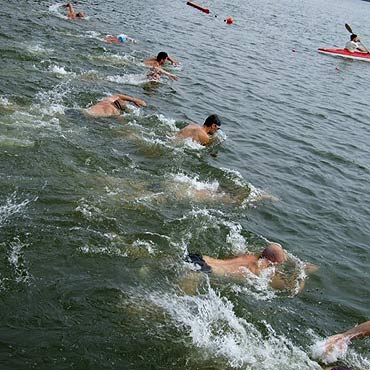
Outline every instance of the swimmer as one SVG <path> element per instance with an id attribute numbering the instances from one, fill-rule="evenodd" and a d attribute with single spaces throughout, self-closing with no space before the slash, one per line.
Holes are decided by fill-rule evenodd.
<path id="1" fill-rule="evenodd" d="M 126 110 L 126 102 L 130 102 L 134 103 L 137 107 L 145 107 L 146 103 L 143 100 L 120 94 L 115 95 L 111 96 L 102 100 L 96 104 L 85 110 L 85 113 L 91 116 L 96 117 L 104 117 L 119 116 L 122 112 Z"/>
<path id="2" fill-rule="evenodd" d="M 66 16 L 70 19 L 80 19 L 84 18 L 84 13 L 82 12 L 75 13 L 72 3 L 68 3 L 62 6 L 67 8 L 69 8 L 69 14 Z"/>
<path id="3" fill-rule="evenodd" d="M 144 64 L 150 67 L 159 67 L 161 66 L 168 61 L 169 62 L 173 65 L 179 65 L 180 63 L 172 58 L 165 52 L 159 52 L 157 56 L 154 56 L 149 58 L 144 61 Z"/>
<path id="4" fill-rule="evenodd" d="M 109 43 L 123 43 L 127 41 L 134 42 L 132 43 L 136 42 L 135 40 L 131 38 L 124 34 L 120 34 L 116 36 L 108 35 L 105 39 L 105 41 Z"/>
<path id="5" fill-rule="evenodd" d="M 162 68 L 162 65 L 167 61 L 171 62 L 173 65 L 177 65 L 179 63 L 173 59 L 165 52 L 161 52 L 159 53 L 158 53 L 157 57 L 152 57 L 144 61 L 144 65 L 151 67 L 151 70 L 148 72 L 147 76 L 150 82 L 151 81 L 158 82 L 162 74 L 173 80 L 178 80 L 177 76 L 166 71 Z"/>
<path id="6" fill-rule="evenodd" d="M 213 274 L 217 276 L 228 277 L 239 279 L 242 279 L 251 274 L 258 276 L 265 270 L 275 265 L 279 265 L 286 261 L 287 257 L 286 253 L 279 243 L 272 243 L 263 250 L 261 254 L 256 255 L 247 253 L 239 256 L 226 259 L 219 259 L 207 256 L 202 256 L 198 254 L 190 254 L 186 257 L 185 261 L 193 264 L 198 267 L 200 271 Z M 282 278 L 280 274 L 276 273 L 275 272 L 270 283 L 272 288 L 282 290 L 292 288 L 292 283 Z M 311 264 L 305 264 L 305 271 L 311 273 L 317 270 L 317 267 Z M 300 290 L 303 289 L 303 284 L 300 285 Z"/>
<path id="7" fill-rule="evenodd" d="M 214 114 L 209 116 L 207 118 L 202 126 L 193 123 L 188 125 L 184 128 L 180 130 L 180 131 L 176 137 L 178 139 L 183 139 L 190 138 L 194 141 L 206 146 L 210 144 L 210 137 L 214 135 L 219 129 L 221 125 L 221 122 L 218 116 Z"/>

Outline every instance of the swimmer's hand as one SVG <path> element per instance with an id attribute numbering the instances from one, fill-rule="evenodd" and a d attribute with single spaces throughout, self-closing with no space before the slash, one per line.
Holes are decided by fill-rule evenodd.
<path id="1" fill-rule="evenodd" d="M 319 267 L 317 265 L 307 262 L 304 265 L 304 271 L 308 274 L 309 274 L 313 273 L 317 271 Z"/>
<path id="2" fill-rule="evenodd" d="M 176 81 L 180 78 L 178 76 L 170 74 L 168 74 L 168 77 L 172 80 L 176 80 Z"/>
<path id="3" fill-rule="evenodd" d="M 144 101 L 140 99 L 136 99 L 133 101 L 136 106 L 141 107 L 145 107 L 146 105 L 145 101 Z"/>
<path id="4" fill-rule="evenodd" d="M 330 355 L 331 354 L 335 351 L 336 352 L 340 352 L 337 354 L 343 355 L 345 354 L 347 350 L 351 340 L 351 336 L 347 336 L 342 333 L 341 334 L 337 334 L 332 336 L 328 338 L 324 344 L 324 352 L 326 356 Z"/>
<path id="5" fill-rule="evenodd" d="M 67 8 L 68 6 L 69 8 L 70 3 L 65 3 L 67 4 L 63 4 L 63 7 Z"/>

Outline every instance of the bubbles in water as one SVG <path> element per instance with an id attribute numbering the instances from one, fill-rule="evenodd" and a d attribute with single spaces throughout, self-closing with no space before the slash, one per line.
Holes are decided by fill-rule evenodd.
<path id="1" fill-rule="evenodd" d="M 7 198 L 4 205 L 0 205 L 0 227 L 6 222 L 8 218 L 12 216 L 14 214 L 18 213 L 30 203 L 32 201 L 27 199 L 19 203 L 17 203 L 17 199 L 15 191 L 11 196 Z"/>
<path id="2" fill-rule="evenodd" d="M 234 312 L 232 303 L 215 292 L 209 285 L 208 290 L 205 294 L 194 296 L 180 296 L 169 293 L 159 295 L 154 293 L 150 297 L 151 301 L 167 311 L 175 324 L 187 332 L 195 346 L 201 350 L 204 356 L 211 358 L 218 357 L 224 358 L 230 367 L 260 370 L 268 369 L 295 370 L 308 370 L 321 369 L 318 364 L 310 360 L 306 354 L 283 336 L 278 336 L 268 324 L 264 323 L 269 335 L 263 336 L 255 326 L 243 319 L 236 316 Z"/>

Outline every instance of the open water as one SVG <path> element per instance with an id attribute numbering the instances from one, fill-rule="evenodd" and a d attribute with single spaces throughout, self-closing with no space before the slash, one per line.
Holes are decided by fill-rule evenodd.
<path id="1" fill-rule="evenodd" d="M 313 354 L 312 347 L 328 336 L 370 319 L 369 271 L 370 95 L 370 64 L 334 58 L 316 53 L 318 47 L 342 47 L 350 36 L 343 26 L 347 21 L 364 41 L 370 40 L 370 3 L 357 0 L 267 0 L 203 1 L 211 10 L 210 16 L 186 5 L 184 0 L 81 1 L 74 6 L 88 15 L 84 21 L 67 21 L 62 3 L 20 0 L 1 2 L 0 20 L 0 370 L 119 369 L 282 369 L 320 369 L 325 364 Z M 267 276 L 238 282 L 195 273 L 195 280 L 187 279 L 192 267 L 182 261 L 188 251 L 223 258 L 245 252 L 258 253 L 269 241 L 278 241 L 289 251 L 290 261 L 284 269 L 293 279 L 292 289 L 280 292 L 269 289 Z M 109 119 L 87 118 L 80 110 L 115 92 L 143 98 L 149 106 Z M 207 149 L 190 142 L 176 143 L 171 138 L 189 122 L 201 122 L 210 114 L 219 113 L 223 127 L 212 147 Z M 182 62 L 181 67 L 167 69 L 181 78 L 177 81 L 162 80 L 157 86 L 148 85 L 142 60 L 163 50 Z M 355 342 L 340 363 L 362 370 L 370 369 L 369 340 Z M 105 35 L 125 33 L 138 42 L 116 45 L 103 42 Z M 307 278 L 301 267 L 307 261 L 316 264 L 320 270 Z M 256 202 L 262 191 L 278 199 Z M 296 286 L 304 279 L 306 288 L 297 294 Z M 228 26 L 222 20 L 233 15 L 235 24 Z"/>

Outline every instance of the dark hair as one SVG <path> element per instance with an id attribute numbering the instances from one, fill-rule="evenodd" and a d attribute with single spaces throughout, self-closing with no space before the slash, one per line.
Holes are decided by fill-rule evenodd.
<path id="1" fill-rule="evenodd" d="M 78 12 L 76 15 L 76 17 L 82 18 L 83 16 L 84 18 L 84 14 L 82 12 Z"/>
<path id="2" fill-rule="evenodd" d="M 357 35 L 353 34 L 351 34 L 350 39 L 352 42 L 356 37 L 357 39 Z"/>
<path id="3" fill-rule="evenodd" d="M 216 114 L 215 114 L 208 116 L 204 123 L 205 126 L 209 127 L 213 124 L 216 124 L 217 126 L 221 126 L 221 122 L 219 118 Z"/>
<path id="4" fill-rule="evenodd" d="M 158 62 L 159 62 L 164 59 L 168 58 L 168 54 L 165 52 L 159 52 L 156 59 L 157 61 Z"/>

